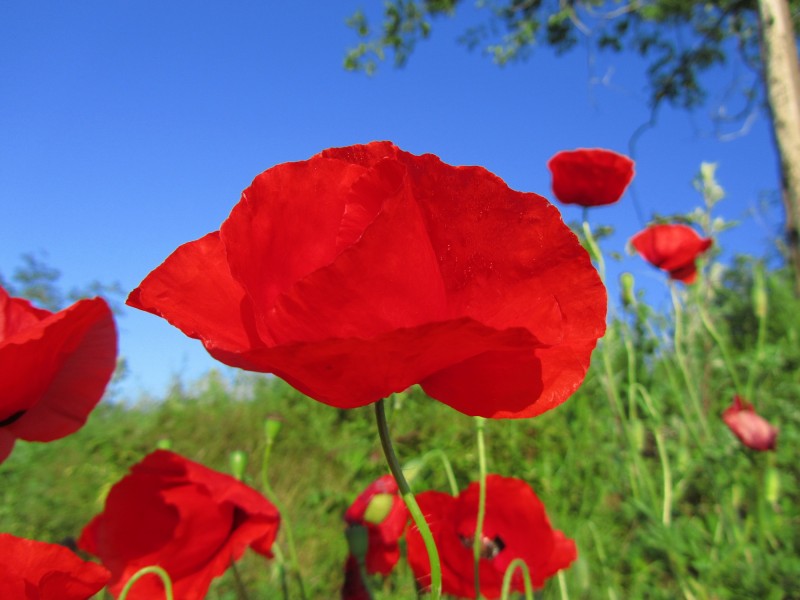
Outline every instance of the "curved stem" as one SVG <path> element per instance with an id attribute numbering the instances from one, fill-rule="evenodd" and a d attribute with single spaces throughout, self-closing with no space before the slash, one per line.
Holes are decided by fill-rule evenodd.
<path id="1" fill-rule="evenodd" d="M 155 574 L 161 579 L 164 586 L 166 600 L 173 600 L 173 596 L 172 583 L 169 574 L 161 567 L 153 565 L 153 566 L 144 567 L 135 573 L 128 581 L 120 593 L 119 600 L 125 600 L 132 586 L 143 576 L 149 574 Z"/>
<path id="2" fill-rule="evenodd" d="M 484 430 L 485 420 L 481 417 L 475 417 L 479 463 L 479 497 L 478 512 L 473 542 L 474 579 L 475 593 L 475 599 L 481 599 L 480 586 L 480 566 L 481 552 L 483 544 L 483 526 L 485 518 L 486 504 L 486 457 L 484 437 Z"/>
<path id="3" fill-rule="evenodd" d="M 387 424 L 383 398 L 375 403 L 376 420 L 382 448 L 391 472 L 396 481 L 402 498 L 423 540 L 429 559 L 431 570 L 431 600 L 437 600 L 441 597 L 442 581 L 440 560 L 433 536 L 405 477 L 392 445 Z"/>
<path id="4" fill-rule="evenodd" d="M 435 449 L 426 453 L 422 458 L 423 465 L 427 463 L 428 458 L 437 457 L 439 458 L 445 471 L 451 495 L 458 496 L 459 491 L 452 466 L 446 454 L 440 449 Z"/>
<path id="5" fill-rule="evenodd" d="M 533 589 L 527 564 L 520 558 L 516 558 L 510 563 L 505 572 L 501 590 L 501 599 L 508 600 L 511 589 L 511 584 L 513 575 L 516 570 L 520 570 L 523 576 L 525 588 L 525 596 L 526 600 L 534 600 Z"/>

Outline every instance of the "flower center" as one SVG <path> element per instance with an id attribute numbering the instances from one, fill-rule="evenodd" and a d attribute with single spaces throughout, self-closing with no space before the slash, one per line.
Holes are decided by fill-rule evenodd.
<path id="1" fill-rule="evenodd" d="M 481 541 L 480 558 L 490 560 L 494 558 L 505 548 L 505 544 L 499 536 L 495 536 L 493 539 L 483 536 Z M 459 538 L 462 544 L 467 548 L 471 549 L 473 546 L 474 536 L 470 537 L 459 535 Z"/>

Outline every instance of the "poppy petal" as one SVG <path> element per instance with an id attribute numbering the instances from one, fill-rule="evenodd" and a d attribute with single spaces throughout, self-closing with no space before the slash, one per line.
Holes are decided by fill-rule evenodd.
<path id="1" fill-rule="evenodd" d="M 28 329 L 24 336 L 19 333 L 0 343 L 0 376 L 4 389 L 2 416 L 8 419 L 10 411 L 25 411 L 20 416 L 3 427 L 15 437 L 31 441 L 49 441 L 63 437 L 79 429 L 101 397 L 116 366 L 116 330 L 111 312 L 105 300 L 96 298 L 79 301 L 62 311 L 52 314 Z"/>

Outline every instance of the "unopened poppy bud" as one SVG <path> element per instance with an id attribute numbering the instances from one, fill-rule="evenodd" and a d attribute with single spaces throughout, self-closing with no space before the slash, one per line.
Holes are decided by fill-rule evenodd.
<path id="1" fill-rule="evenodd" d="M 361 525 L 351 525 L 346 528 L 345 533 L 350 553 L 355 557 L 359 564 L 363 565 L 365 561 L 369 545 L 369 540 L 367 528 Z"/>
<path id="2" fill-rule="evenodd" d="M 369 502 L 363 516 L 363 521 L 374 524 L 380 524 L 389 514 L 393 506 L 395 495 L 382 493 L 373 496 Z"/>
<path id="3" fill-rule="evenodd" d="M 162 438 L 157 441 L 156 446 L 157 449 L 168 450 L 170 450 L 172 445 L 171 440 L 166 438 Z"/>
<path id="4" fill-rule="evenodd" d="M 776 504 L 780 495 L 780 478 L 779 471 L 774 467 L 769 467 L 765 473 L 764 484 L 764 489 L 765 497 L 770 504 Z"/>
<path id="5" fill-rule="evenodd" d="M 264 428 L 266 440 L 267 445 L 271 446 L 274 442 L 280 430 L 281 426 L 281 422 L 275 419 L 267 418 L 265 421 Z"/>
<path id="6" fill-rule="evenodd" d="M 620 280 L 622 300 L 623 306 L 627 307 L 635 305 L 636 301 L 634 287 L 635 282 L 634 277 L 631 273 L 626 272 L 621 274 Z"/>
<path id="7" fill-rule="evenodd" d="M 768 300 L 763 270 L 760 266 L 754 270 L 753 277 L 754 277 L 752 295 L 753 308 L 755 316 L 760 320 L 766 318 L 768 311 Z"/>
<path id="8" fill-rule="evenodd" d="M 229 456 L 229 464 L 231 473 L 235 479 L 241 481 L 243 478 L 247 463 L 247 456 L 243 451 L 237 450 L 231 452 Z"/>

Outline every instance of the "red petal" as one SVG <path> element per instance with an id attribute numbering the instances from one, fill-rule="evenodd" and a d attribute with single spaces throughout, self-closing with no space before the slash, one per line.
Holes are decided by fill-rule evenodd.
<path id="1" fill-rule="evenodd" d="M 40 321 L 33 327 L 18 333 L 9 340 L 0 344 L 0 381 L 4 390 L 3 404 L 0 415 L 6 418 L 16 410 L 26 410 L 24 414 L 3 428 L 16 437 L 31 441 L 49 441 L 63 437 L 79 429 L 85 422 L 90 412 L 100 400 L 116 365 L 116 330 L 110 309 L 104 300 L 98 298 L 78 301 L 71 306 Z"/>
<path id="2" fill-rule="evenodd" d="M 631 240 L 632 246 L 649 262 L 655 266 L 669 272 L 671 278 L 690 283 L 694 281 L 696 274 L 695 260 L 713 244 L 712 239 L 702 238 L 692 228 L 685 225 L 674 225 L 666 224 L 651 226 L 635 235 Z"/>
<path id="3" fill-rule="evenodd" d="M 50 311 L 36 308 L 28 300 L 21 298 L 13 298 L 0 286 L 0 344 L 11 340 L 19 342 L 26 338 L 26 333 L 35 330 L 36 323 L 52 315 Z M 16 335 L 22 335 L 21 339 L 16 339 Z"/>
<path id="4" fill-rule="evenodd" d="M 581 149 L 573 151 L 561 151 L 549 160 L 548 167 L 552 173 L 552 186 L 554 194 L 559 201 L 569 204 L 576 204 L 587 207 L 611 204 L 619 200 L 634 176 L 634 162 L 626 156 L 605 149 Z"/>
<path id="5" fill-rule="evenodd" d="M 259 494 L 231 477 L 211 470 L 171 452 L 160 450 L 149 455 L 111 489 L 103 512 L 84 529 L 79 544 L 81 548 L 99 556 L 113 573 L 112 592 L 117 594 L 129 577 L 145 565 L 158 564 L 170 574 L 177 597 L 193 600 L 203 599 L 213 578 L 219 576 L 250 546 L 268 556 L 278 528 L 279 516 L 275 507 Z M 148 576 L 132 591 L 131 600 L 143 600 L 163 593 L 158 578 Z"/>
<path id="6" fill-rule="evenodd" d="M 401 391 L 436 372 L 474 356 L 501 348 L 513 349 L 535 347 L 536 342 L 524 328 L 496 331 L 470 319 L 461 319 L 438 323 L 427 324 L 412 328 L 399 329 L 368 339 L 351 338 L 326 340 L 306 344 L 302 343 L 231 354 L 216 348 L 211 350 L 213 356 L 226 364 L 251 370 L 275 373 L 302 392 L 324 403 L 341 408 L 353 408 L 369 404 L 392 393 Z"/>
<path id="7" fill-rule="evenodd" d="M 762 417 L 756 413 L 754 408 L 742 400 L 739 396 L 735 396 L 732 404 L 723 414 L 723 421 L 740 440 L 746 446 L 757 451 L 775 450 L 778 430 Z"/>
<path id="8" fill-rule="evenodd" d="M 84 561 L 65 547 L 16 537 L 5 533 L 0 533 L 0 590 L 4 599 L 33 597 L 45 600 L 86 600 L 103 589 L 110 578 L 109 572 L 100 565 Z"/>
<path id="9" fill-rule="evenodd" d="M 385 142 L 328 151 L 306 162 L 275 167 L 258 177 L 222 227 L 220 237 L 229 269 L 215 266 L 223 251 L 216 247 L 210 270 L 196 251 L 183 266 L 172 257 L 133 293 L 129 303 L 162 315 L 205 344 L 214 357 L 232 366 L 275 373 L 316 399 L 342 408 L 360 406 L 429 378 L 461 379 L 466 373 L 482 391 L 490 385 L 486 378 L 507 374 L 506 394 L 480 399 L 477 392 L 459 400 L 443 391 L 440 399 L 472 414 L 512 416 L 534 415 L 564 400 L 583 378 L 594 344 L 605 328 L 606 293 L 587 255 L 553 206 L 540 197 L 511 191 L 500 179 L 481 168 L 448 166 L 432 155 L 415 157 Z M 201 299 L 194 309 L 193 298 L 209 296 L 217 286 L 227 290 L 216 307 Z M 197 284 L 193 274 L 202 272 L 209 281 Z M 168 278 L 158 274 L 159 270 L 178 271 Z M 192 274 L 188 282 L 179 275 L 184 269 Z"/>
<path id="10" fill-rule="evenodd" d="M 254 180 L 221 228 L 220 235 L 225 246 L 231 272 L 262 312 L 269 311 L 278 296 L 287 291 L 299 280 L 320 268 L 330 264 L 343 248 L 344 244 L 370 221 L 375 207 L 349 207 L 353 200 L 350 195 L 353 185 L 365 172 L 364 168 L 329 159 L 315 158 L 305 162 L 281 164 L 266 171 Z"/>

